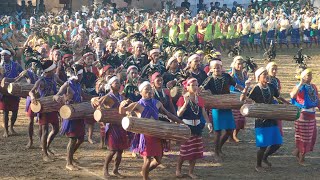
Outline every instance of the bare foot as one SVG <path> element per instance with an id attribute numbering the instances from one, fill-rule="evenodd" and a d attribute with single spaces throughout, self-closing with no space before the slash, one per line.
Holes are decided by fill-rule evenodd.
<path id="1" fill-rule="evenodd" d="M 91 144 L 95 144 L 95 140 L 94 142 L 91 138 L 88 138 L 88 142 Z"/>
<path id="2" fill-rule="evenodd" d="M 66 169 L 71 171 L 75 171 L 80 170 L 78 168 L 71 164 L 67 165 L 66 164 Z"/>
<path id="3" fill-rule="evenodd" d="M 198 176 L 197 176 L 192 173 L 188 173 L 188 176 L 192 179 L 198 179 Z"/>
<path id="4" fill-rule="evenodd" d="M 9 130 L 9 134 L 12 135 L 16 135 L 18 133 L 15 132 L 13 128 L 10 128 Z"/>
<path id="5" fill-rule="evenodd" d="M 237 143 L 241 141 L 242 140 L 240 140 L 235 136 L 233 136 L 232 140 Z"/>
<path id="6" fill-rule="evenodd" d="M 54 160 L 49 157 L 50 156 L 44 155 L 43 156 L 43 161 L 46 162 L 53 162 Z"/>
<path id="7" fill-rule="evenodd" d="M 222 160 L 221 156 L 220 156 L 216 154 L 214 154 L 213 157 L 213 162 L 216 163 L 221 163 L 222 161 Z"/>
<path id="8" fill-rule="evenodd" d="M 143 178 L 143 173 L 144 172 L 140 171 L 140 174 Z M 152 179 L 148 177 L 147 179 L 150 180 Z"/>
<path id="9" fill-rule="evenodd" d="M 115 176 L 121 179 L 124 179 L 126 177 L 122 175 L 119 173 L 119 172 L 114 170 L 113 173 Z"/>
<path id="10" fill-rule="evenodd" d="M 263 162 L 269 167 L 273 166 L 272 165 L 267 159 L 264 159 Z"/>
<path id="11" fill-rule="evenodd" d="M 4 138 L 6 138 L 10 135 L 7 134 L 9 133 L 5 131 L 3 135 Z"/>
<path id="12" fill-rule="evenodd" d="M 47 151 L 50 155 L 54 156 L 55 155 L 55 151 L 53 150 L 47 149 Z"/>
<path id="13" fill-rule="evenodd" d="M 255 169 L 256 172 L 260 172 L 263 173 L 267 171 L 262 167 L 256 166 Z"/>
<path id="14" fill-rule="evenodd" d="M 72 163 L 73 163 L 78 166 L 80 165 L 80 162 L 78 160 L 72 159 Z"/>
<path id="15" fill-rule="evenodd" d="M 27 149 L 29 149 L 33 148 L 33 142 L 31 141 L 30 140 L 26 146 Z"/>
<path id="16" fill-rule="evenodd" d="M 181 174 L 181 170 L 176 170 L 176 177 L 178 178 L 182 178 L 184 176 Z"/>
<path id="17" fill-rule="evenodd" d="M 162 164 L 158 165 L 158 167 L 162 169 L 164 169 L 168 167 Z"/>

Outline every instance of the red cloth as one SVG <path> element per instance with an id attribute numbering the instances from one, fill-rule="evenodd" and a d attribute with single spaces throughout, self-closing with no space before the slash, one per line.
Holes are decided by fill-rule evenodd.
<path id="1" fill-rule="evenodd" d="M 11 111 L 18 111 L 19 107 L 20 98 L 15 96 L 7 95 L 3 95 L 2 99 L 0 101 L 0 110 Z"/>
<path id="2" fill-rule="evenodd" d="M 85 124 L 94 125 L 96 122 L 93 117 L 91 118 L 87 118 L 84 120 Z"/>
<path id="3" fill-rule="evenodd" d="M 203 43 L 204 41 L 204 35 L 200 33 L 197 33 L 197 36 L 199 43 Z"/>
<path id="4" fill-rule="evenodd" d="M 123 129 L 121 125 L 118 125 L 110 124 L 106 136 L 107 134 L 107 142 L 109 150 L 124 150 L 128 148 L 129 148 L 129 143 L 126 131 Z"/>
<path id="5" fill-rule="evenodd" d="M 245 125 L 245 117 L 241 115 L 240 110 L 232 110 L 232 111 L 236 125 L 236 129 L 244 129 Z"/>
<path id="6" fill-rule="evenodd" d="M 35 113 L 32 111 L 30 106 L 29 105 L 28 110 L 26 113 L 27 117 L 32 118 L 35 116 Z"/>
<path id="7" fill-rule="evenodd" d="M 105 124 L 102 122 L 99 123 L 100 131 L 100 137 L 103 137 L 101 138 L 105 137 Z"/>
<path id="8" fill-rule="evenodd" d="M 183 106 L 185 102 L 184 103 L 184 98 L 182 95 L 177 102 L 176 104 L 178 107 L 182 107 Z M 198 97 L 198 106 L 202 108 L 203 108 L 205 104 L 203 98 L 202 99 L 199 95 Z"/>
<path id="9" fill-rule="evenodd" d="M 59 123 L 58 112 L 51 112 L 47 113 L 40 113 L 39 116 L 39 125 L 44 125 L 48 124 L 57 125 L 59 126 Z"/>
<path id="10" fill-rule="evenodd" d="M 205 73 L 208 74 L 210 70 L 209 64 L 208 66 L 207 64 L 204 68 Z"/>
<path id="11" fill-rule="evenodd" d="M 299 104 L 304 104 L 304 98 L 305 100 L 304 93 L 306 91 L 301 91 L 299 92 L 298 92 L 296 100 Z M 312 84 L 311 84 L 314 89 L 316 90 L 316 94 L 318 94 L 318 91 L 316 85 Z"/>
<path id="12" fill-rule="evenodd" d="M 203 144 L 202 137 L 200 136 L 193 136 L 191 137 L 190 137 L 188 141 L 187 141 L 182 145 L 180 147 L 180 155 L 183 161 L 184 160 L 194 160 L 198 159 L 203 158 Z"/>
<path id="13" fill-rule="evenodd" d="M 145 137 L 145 148 L 143 152 L 141 152 L 141 156 L 162 156 L 163 154 L 163 150 L 162 141 L 161 139 L 146 135 L 144 135 Z"/>
<path id="14" fill-rule="evenodd" d="M 84 120 L 82 119 L 78 119 L 76 120 L 72 120 L 75 121 L 74 127 L 74 131 L 70 132 L 68 132 L 66 133 L 67 137 L 75 137 L 81 139 L 83 139 L 85 134 L 85 127 Z"/>
<path id="15" fill-rule="evenodd" d="M 308 152 L 313 151 L 314 146 L 316 141 L 317 133 L 316 122 L 315 115 L 314 113 L 302 112 L 301 111 L 300 117 L 299 119 L 295 121 L 295 138 L 296 148 L 298 148 L 299 152 L 303 154 L 305 154 Z"/>

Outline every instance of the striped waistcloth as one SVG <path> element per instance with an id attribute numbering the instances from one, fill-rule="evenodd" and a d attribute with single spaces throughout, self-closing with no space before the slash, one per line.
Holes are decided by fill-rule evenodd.
<path id="1" fill-rule="evenodd" d="M 236 109 L 232 110 L 232 111 L 234 118 L 236 126 L 236 129 L 244 129 L 245 125 L 245 117 L 241 115 L 240 110 L 235 110 Z"/>
<path id="2" fill-rule="evenodd" d="M 181 144 L 180 151 L 180 155 L 183 161 L 184 160 L 193 160 L 198 159 L 203 157 L 203 148 L 204 150 L 202 138 L 201 136 L 193 136 L 188 140 L 182 145 Z"/>
<path id="3" fill-rule="evenodd" d="M 299 119 L 295 121 L 295 137 L 296 147 L 298 148 L 299 152 L 304 154 L 308 152 L 313 151 L 314 146 L 316 141 L 317 133 L 316 123 L 315 114 L 313 113 L 302 112 Z"/>

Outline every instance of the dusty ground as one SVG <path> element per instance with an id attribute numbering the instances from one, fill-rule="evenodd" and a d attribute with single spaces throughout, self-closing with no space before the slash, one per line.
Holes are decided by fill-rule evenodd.
<path id="1" fill-rule="evenodd" d="M 315 151 L 307 155 L 307 162 L 311 164 L 306 167 L 302 167 L 297 164 L 295 158 L 291 154 L 294 147 L 294 126 L 293 122 L 284 122 L 284 143 L 281 148 L 270 160 L 273 164 L 272 170 L 261 174 L 254 171 L 256 156 L 256 151 L 253 124 L 253 120 L 247 120 L 246 130 L 241 132 L 240 137 L 243 141 L 237 144 L 232 143 L 228 143 L 224 146 L 223 150 L 227 155 L 224 161 L 221 165 L 213 164 L 211 155 L 213 146 L 213 136 L 205 130 L 204 134 L 205 146 L 205 159 L 197 161 L 196 172 L 203 179 L 211 179 L 215 178 L 220 179 L 319 179 L 320 165 L 320 153 L 318 140 Z M 97 144 L 92 145 L 86 142 L 81 146 L 80 150 L 76 155 L 80 163 L 81 170 L 76 172 L 65 171 L 66 145 L 68 141 L 66 137 L 59 135 L 52 144 L 52 149 L 56 151 L 55 162 L 51 163 L 44 163 L 41 159 L 41 151 L 37 134 L 38 127 L 35 125 L 35 138 L 34 149 L 24 149 L 27 142 L 27 125 L 28 121 L 24 115 L 24 101 L 22 101 L 16 128 L 18 135 L 3 139 L 2 134 L 4 129 L 0 127 L 0 179 L 103 179 L 102 168 L 106 151 L 99 149 Z M 163 160 L 163 164 L 168 167 L 164 169 L 157 169 L 151 173 L 151 179 L 175 179 L 174 175 L 175 171 L 175 163 L 179 148 L 175 146 L 172 152 L 167 153 Z M 279 75 L 280 79 L 284 79 L 284 96 L 287 97 L 287 93 L 294 85 L 292 76 L 294 69 L 287 58 L 292 57 L 293 52 L 280 52 L 288 55 L 279 55 L 281 64 Z M 142 179 L 139 175 L 142 159 L 134 159 L 130 157 L 130 153 L 126 152 L 122 161 L 120 172 L 129 179 Z M 313 56 L 312 66 L 317 69 L 319 56 Z M 95 129 L 95 141 L 99 140 L 98 126 Z M 316 83 L 319 80 L 318 69 L 314 78 Z M 308 53 L 314 54 L 318 54 L 318 50 L 309 50 Z M 185 174 L 187 171 L 187 164 L 183 168 Z"/>

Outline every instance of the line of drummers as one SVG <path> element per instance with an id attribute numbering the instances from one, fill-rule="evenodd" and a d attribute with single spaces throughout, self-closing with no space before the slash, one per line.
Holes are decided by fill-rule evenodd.
<path id="1" fill-rule="evenodd" d="M 194 171 L 197 159 L 203 158 L 204 145 L 202 139 L 203 128 L 208 128 L 209 132 L 214 132 L 214 148 L 213 161 L 221 163 L 225 155 L 221 149 L 228 139 L 232 141 L 239 142 L 237 135 L 245 126 L 245 117 L 255 118 L 255 131 L 257 151 L 257 162 L 255 170 L 259 172 L 264 172 L 271 167 L 268 157 L 277 151 L 283 142 L 282 120 L 294 121 L 296 148 L 293 153 L 297 158 L 299 164 L 305 166 L 305 153 L 312 151 L 315 144 L 317 132 L 315 114 L 316 109 L 319 105 L 318 92 L 316 87 L 312 82 L 312 70 L 303 68 L 297 77 L 301 81 L 292 89 L 290 102 L 281 97 L 280 91 L 281 87 L 280 80 L 276 77 L 278 64 L 271 62 L 265 67 L 261 67 L 255 71 L 251 79 L 243 67 L 243 59 L 240 55 L 235 57 L 229 69 L 222 65 L 220 52 L 214 52 L 207 64 L 202 64 L 203 52 L 198 52 L 188 57 L 186 64 L 179 62 L 182 52 L 177 52 L 164 64 L 159 63 L 160 49 L 152 49 L 148 54 L 150 62 L 146 63 L 135 55 L 121 66 L 121 72 L 108 64 L 97 71 L 98 78 L 94 79 L 94 70 L 79 61 L 73 64 L 67 80 L 62 83 L 56 72 L 60 70 L 55 60 L 47 60 L 40 63 L 43 73 L 38 77 L 32 68 L 23 70 L 20 65 L 12 60 L 10 50 L 1 50 L 3 61 L 1 72 L 1 96 L 0 106 L 3 111 L 5 131 L 3 136 L 7 137 L 16 133 L 13 128 L 17 116 L 20 98 L 26 98 L 26 115 L 30 119 L 28 148 L 33 147 L 33 133 L 34 119 L 38 120 L 40 139 L 44 161 L 50 162 L 54 160 L 54 152 L 49 148 L 59 131 L 70 139 L 67 148 L 67 170 L 79 170 L 78 162 L 74 158 L 74 154 L 83 142 L 86 133 L 85 126 L 88 126 L 88 142 L 94 143 L 92 136 L 94 123 L 98 122 L 100 126 L 101 146 L 107 145 L 108 149 L 103 169 L 105 177 L 116 176 L 120 178 L 125 177 L 118 171 L 124 150 L 130 149 L 134 155 L 139 155 L 143 157 L 143 162 L 141 174 L 144 179 L 149 179 L 149 173 L 160 165 L 164 152 L 170 149 L 170 140 L 177 141 L 181 143 L 176 169 L 176 177 L 183 177 L 181 168 L 184 161 L 189 161 L 188 177 L 198 178 Z M 95 94 L 84 88 L 84 84 L 93 82 Z M 137 41 L 133 44 L 134 52 L 143 46 L 143 42 Z M 109 174 L 109 166 L 114 157 L 114 167 Z M 147 72 L 146 78 L 141 77 L 141 72 Z M 9 127 L 9 114 L 11 110 L 11 119 Z M 59 115 L 63 120 L 60 125 Z"/>

